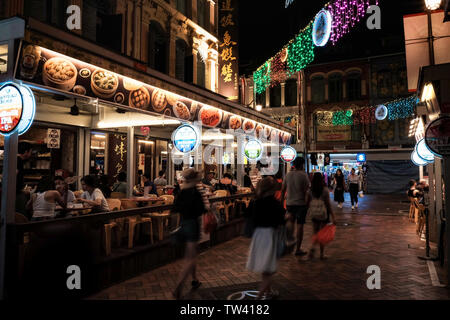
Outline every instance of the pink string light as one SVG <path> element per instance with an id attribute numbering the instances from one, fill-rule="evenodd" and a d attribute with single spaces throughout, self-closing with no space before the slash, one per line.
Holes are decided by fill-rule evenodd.
<path id="1" fill-rule="evenodd" d="M 351 28 L 355 26 L 361 19 L 365 17 L 368 8 L 372 5 L 378 5 L 379 1 L 377 0 L 335 0 L 327 6 L 333 18 L 332 29 L 330 39 L 334 45 L 339 39 L 349 32 Z"/>

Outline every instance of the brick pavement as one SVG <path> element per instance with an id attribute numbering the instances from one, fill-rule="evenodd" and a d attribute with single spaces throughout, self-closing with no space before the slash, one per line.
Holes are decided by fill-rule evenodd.
<path id="1" fill-rule="evenodd" d="M 357 212 L 351 212 L 350 203 L 346 203 L 343 209 L 334 208 L 337 215 L 338 223 L 335 241 L 327 247 L 325 252 L 329 259 L 324 261 L 317 259 L 311 261 L 291 255 L 283 257 L 279 262 L 279 270 L 275 277 L 275 288 L 280 289 L 280 299 L 337 299 L 341 300 L 358 299 L 387 299 L 391 300 L 406 299 L 449 299 L 449 289 L 432 286 L 426 261 L 421 260 L 416 257 L 424 254 L 424 244 L 415 233 L 415 225 L 410 223 L 404 211 L 408 209 L 408 203 L 399 201 L 407 199 L 391 196 L 367 196 L 360 200 L 360 206 Z M 202 285 L 196 292 L 188 292 L 189 280 L 184 291 L 184 299 L 218 299 L 216 292 L 232 288 L 254 290 L 260 276 L 247 271 L 245 266 L 250 240 L 240 237 L 206 250 L 199 256 L 197 272 Z M 88 299 L 136 299 L 165 300 L 172 299 L 171 292 L 174 288 L 183 261 L 179 260 L 111 287 L 92 296 Z M 369 276 L 366 272 L 369 265 L 378 265 L 381 269 L 381 290 L 367 290 L 366 281 Z M 312 231 L 311 223 L 309 221 L 305 227 L 304 247 L 309 248 Z"/>

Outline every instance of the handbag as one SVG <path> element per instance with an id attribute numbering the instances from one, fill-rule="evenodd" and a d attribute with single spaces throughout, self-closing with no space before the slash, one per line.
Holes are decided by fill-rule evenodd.
<path id="1" fill-rule="evenodd" d="M 323 245 L 325 245 L 329 243 L 334 240 L 336 228 L 337 227 L 333 224 L 328 224 L 324 227 L 315 235 L 312 237 L 313 242 L 317 242 Z"/>
<path id="2" fill-rule="evenodd" d="M 217 219 L 215 215 L 211 212 L 209 212 L 203 215 L 203 224 L 204 232 L 206 233 L 210 233 L 214 231 L 217 227 Z"/>
<path id="3" fill-rule="evenodd" d="M 308 213 L 311 218 L 312 219 L 322 221 L 327 220 L 328 216 L 327 213 L 327 209 L 323 200 L 321 199 L 313 198 L 311 201 L 309 206 Z"/>
<path id="4" fill-rule="evenodd" d="M 283 226 L 280 226 L 275 232 L 276 247 L 277 253 L 276 251 L 277 257 L 278 258 L 280 258 L 287 253 L 286 246 L 286 228 L 283 224 Z"/>

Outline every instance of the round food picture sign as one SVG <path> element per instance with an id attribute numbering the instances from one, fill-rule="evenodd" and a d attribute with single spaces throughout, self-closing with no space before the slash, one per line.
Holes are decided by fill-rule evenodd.
<path id="1" fill-rule="evenodd" d="M 426 145 L 430 151 L 434 154 L 439 157 L 446 156 L 450 156 L 450 116 L 446 116 L 437 119 L 430 123 L 427 128 L 425 132 L 425 141 Z"/>
<path id="2" fill-rule="evenodd" d="M 281 159 L 285 162 L 290 163 L 294 161 L 297 156 L 297 152 L 294 148 L 289 146 L 286 146 L 281 150 L 280 155 Z"/>
<path id="3" fill-rule="evenodd" d="M 176 149 L 183 153 L 188 153 L 196 149 L 199 143 L 199 134 L 196 128 L 190 125 L 182 125 L 175 130 L 172 136 L 172 140 Z"/>
<path id="4" fill-rule="evenodd" d="M 416 144 L 415 149 L 415 150 L 418 156 L 423 160 L 430 163 L 434 162 L 435 155 L 430 151 L 425 142 L 425 139 L 422 139 Z"/>
<path id="5" fill-rule="evenodd" d="M 411 155 L 411 159 L 413 163 L 417 166 L 425 166 L 429 164 L 430 163 L 426 161 L 419 157 L 419 156 L 416 151 L 413 151 Z"/>
<path id="6" fill-rule="evenodd" d="M 8 83 L 0 87 L 0 133 L 4 135 L 9 135 L 15 130 L 19 123 L 22 117 L 23 105 L 23 99 L 22 94 L 19 87 L 12 83 Z"/>
<path id="7" fill-rule="evenodd" d="M 249 160 L 254 161 L 260 160 L 262 156 L 263 146 L 261 142 L 259 140 L 255 139 L 251 139 L 245 144 L 244 149 L 244 153 L 245 157 Z"/>

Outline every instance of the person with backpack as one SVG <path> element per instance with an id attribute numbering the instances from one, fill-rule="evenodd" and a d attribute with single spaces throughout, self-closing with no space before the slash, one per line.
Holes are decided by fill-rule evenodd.
<path id="1" fill-rule="evenodd" d="M 313 223 L 313 231 L 315 235 L 330 222 L 330 216 L 333 224 L 336 225 L 336 219 L 330 203 L 329 191 L 324 182 L 323 175 L 319 172 L 315 172 L 311 184 L 311 188 L 307 196 L 308 214 Z M 310 259 L 314 258 L 316 241 L 313 241 L 312 246 L 309 252 L 309 257 Z M 320 244 L 320 259 L 322 260 L 326 258 L 324 255 L 324 245 Z"/>

